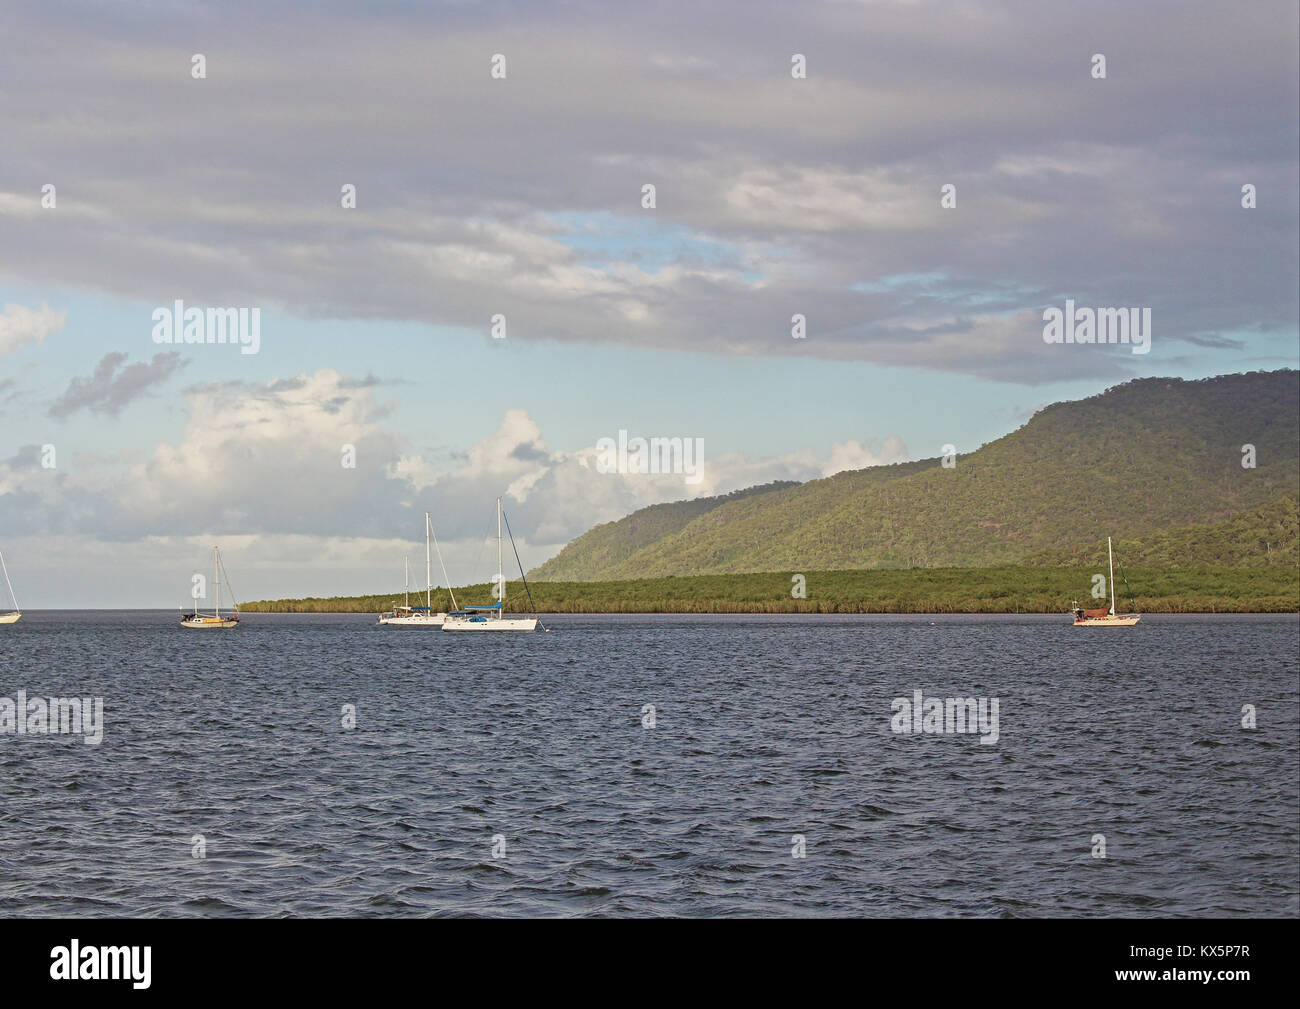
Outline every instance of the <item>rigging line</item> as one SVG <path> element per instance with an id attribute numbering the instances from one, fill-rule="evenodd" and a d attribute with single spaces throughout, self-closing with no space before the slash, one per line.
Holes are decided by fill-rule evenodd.
<path id="1" fill-rule="evenodd" d="M 9 589 L 15 612 L 20 610 L 7 571 L 7 567 L 4 563 L 2 552 L 0 555 L 0 566 L 3 570 L 6 583 Z"/>
<path id="2" fill-rule="evenodd" d="M 441 569 L 450 595 L 453 610 L 458 610 L 459 608 L 456 602 L 445 567 L 436 536 L 436 533 L 430 524 L 430 530 L 439 560 Z"/>
<path id="3" fill-rule="evenodd" d="M 1127 580 L 1124 567 L 1121 564 L 1120 569 L 1121 576 L 1129 595 L 1131 605 L 1135 611 L 1136 609 L 1136 603 L 1130 586 Z"/>
<path id="4" fill-rule="evenodd" d="M 231 596 L 233 607 L 237 611 L 239 606 L 234 592 L 224 565 L 224 561 L 218 553 L 218 562 L 220 566 L 222 575 L 226 578 L 226 586 Z"/>
<path id="5" fill-rule="evenodd" d="M 502 516 L 505 521 L 507 532 L 510 536 L 512 547 L 521 575 L 522 580 L 533 612 L 536 613 L 537 609 L 532 597 L 517 550 L 509 525 L 508 518 L 502 509 Z M 539 616 L 538 623 L 546 629 Z"/>

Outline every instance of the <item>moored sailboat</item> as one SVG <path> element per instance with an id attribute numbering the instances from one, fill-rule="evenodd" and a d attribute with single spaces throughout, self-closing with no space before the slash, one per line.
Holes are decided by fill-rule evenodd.
<path id="1" fill-rule="evenodd" d="M 1108 536 L 1108 552 L 1110 576 L 1110 589 L 1111 599 L 1109 609 L 1086 610 L 1079 607 L 1077 601 L 1072 604 L 1073 626 L 1097 626 L 1112 627 L 1136 625 L 1141 618 L 1141 614 L 1117 614 L 1115 600 L 1113 550 L 1111 538 Z"/>
<path id="2" fill-rule="evenodd" d="M 219 556 L 219 548 L 214 546 L 214 567 L 215 595 L 213 614 L 200 614 L 198 607 L 198 599 L 196 595 L 194 613 L 182 615 L 180 623 L 183 628 L 192 629 L 228 629 L 237 627 L 239 622 L 238 605 L 231 590 L 233 611 L 223 616 L 220 611 L 221 593 L 221 573 L 224 569 Z"/>
<path id="3" fill-rule="evenodd" d="M 498 560 L 496 581 L 498 598 L 494 604 L 467 607 L 447 615 L 442 630 L 451 632 L 534 631 L 540 623 L 536 617 L 513 616 L 509 617 L 504 614 L 505 580 L 502 572 L 502 510 L 501 499 L 497 498 L 497 532 Z M 520 562 L 519 569 L 531 602 L 531 595 Z M 516 548 L 511 534 L 512 549 Z M 515 552 L 518 563 L 517 548 Z"/>
<path id="4" fill-rule="evenodd" d="M 409 559 L 406 565 L 406 586 L 405 605 L 380 614 L 377 622 L 381 625 L 416 627 L 441 627 L 447 615 L 445 612 L 433 612 L 431 604 L 431 568 L 430 543 L 431 535 L 436 546 L 436 537 L 432 533 L 430 515 L 426 511 L 426 572 L 427 590 L 425 607 L 410 607 L 409 602 Z M 439 547 L 438 555 L 445 581 L 447 577 Z M 454 594 L 452 595 L 453 609 L 455 606 Z M 449 580 L 447 589 L 451 592 Z"/>
<path id="5" fill-rule="evenodd" d="M 22 617 L 22 612 L 18 604 L 7 572 L 7 568 L 4 563 L 3 554 L 0 552 L 0 570 L 3 570 L 5 580 L 9 590 L 13 606 L 13 610 L 6 613 L 0 613 L 0 625 L 8 625 L 16 623 Z"/>

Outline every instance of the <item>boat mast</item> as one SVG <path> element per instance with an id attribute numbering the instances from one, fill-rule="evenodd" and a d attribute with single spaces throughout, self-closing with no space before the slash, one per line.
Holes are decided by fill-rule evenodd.
<path id="1" fill-rule="evenodd" d="M 404 598 L 405 608 L 409 610 L 409 557 L 404 558 L 405 565 L 405 593 Z"/>
<path id="2" fill-rule="evenodd" d="M 430 515 L 426 511 L 426 573 L 427 587 L 426 610 L 431 613 L 431 563 L 429 543 L 430 529 Z"/>
<path id="3" fill-rule="evenodd" d="M 1110 612 L 1112 616 L 1116 614 L 1113 575 L 1113 550 L 1111 541 L 1111 537 L 1108 536 L 1108 554 L 1110 570 L 1111 606 Z"/>
<path id="4" fill-rule="evenodd" d="M 501 516 L 502 512 L 501 497 L 497 497 L 498 537 L 498 579 L 500 591 L 499 600 L 499 607 L 497 611 L 497 618 L 501 619 L 503 615 L 505 594 L 505 580 L 503 575 L 502 552 L 502 523 Z"/>
<path id="5" fill-rule="evenodd" d="M 9 577 L 7 573 L 7 566 L 5 566 L 2 553 L 0 553 L 0 569 L 3 569 L 5 580 L 10 592 L 13 601 L 15 612 L 20 611 Z"/>
<path id="6" fill-rule="evenodd" d="M 220 592 L 219 567 L 218 554 L 218 547 L 214 546 L 214 578 L 216 586 L 214 616 L 219 618 Z"/>

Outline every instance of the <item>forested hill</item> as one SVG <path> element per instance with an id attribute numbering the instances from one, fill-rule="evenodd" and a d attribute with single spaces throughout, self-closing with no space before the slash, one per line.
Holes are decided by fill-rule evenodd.
<path id="1" fill-rule="evenodd" d="M 1300 373 L 1290 370 L 1230 375 L 1202 380 L 1138 379 L 1087 399 L 1048 406 L 1019 429 L 958 459 L 951 469 L 937 459 L 847 472 L 801 485 L 770 485 L 722 498 L 654 506 L 589 531 L 529 575 L 539 580 L 581 581 L 740 572 L 1067 563 L 1094 558 L 1111 534 L 1131 561 L 1186 566 L 1294 563 L 1297 494 L 1300 486 Z M 1254 468 L 1242 467 L 1245 445 L 1254 445 Z"/>

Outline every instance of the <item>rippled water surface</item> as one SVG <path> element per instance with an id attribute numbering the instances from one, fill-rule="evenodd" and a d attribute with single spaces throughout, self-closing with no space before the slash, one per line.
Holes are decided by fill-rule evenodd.
<path id="1" fill-rule="evenodd" d="M 365 616 L 249 614 L 236 632 L 182 632 L 169 612 L 42 612 L 0 630 L 0 696 L 103 696 L 106 713 L 102 745 L 66 736 L 0 736 L 0 914 L 27 916 L 824 915 L 1029 916 L 1297 915 L 1300 869 L 1298 622 L 1296 617 L 1149 617 L 1135 629 L 1075 629 L 1058 617 L 552 617 L 550 634 L 460 635 L 376 626 Z M 987 746 L 974 735 L 901 735 L 890 731 L 891 701 L 924 694 L 999 698 L 999 740 Z M 1258 729 L 1240 727 L 1245 704 L 1255 706 Z M 347 704 L 356 705 L 356 728 L 341 725 Z M 1093 858 L 1096 834 L 1105 835 L 1106 858 Z M 643 727 L 645 705 L 655 706 L 655 728 Z M 794 858 L 795 834 L 805 838 L 805 857 Z"/>

